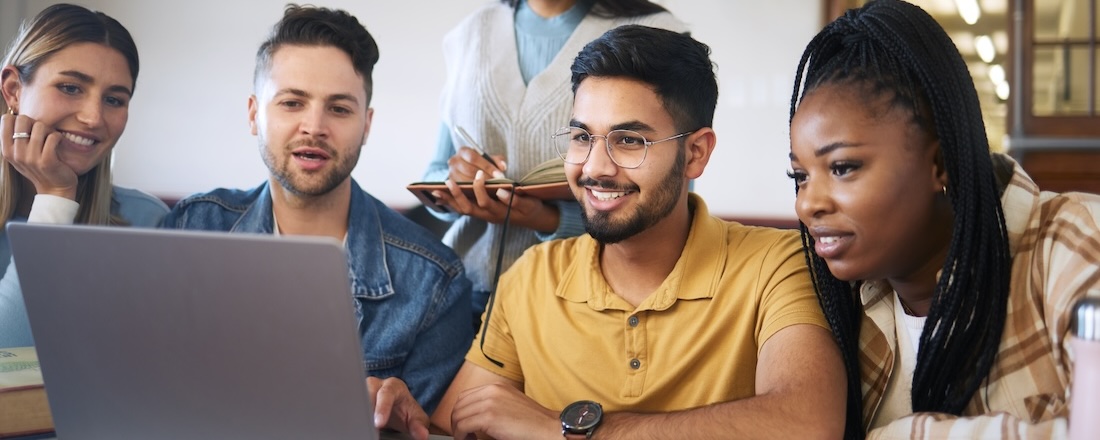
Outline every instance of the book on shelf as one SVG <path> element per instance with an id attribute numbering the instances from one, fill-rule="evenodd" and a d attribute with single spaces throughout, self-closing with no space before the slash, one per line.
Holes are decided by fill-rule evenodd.
<path id="1" fill-rule="evenodd" d="M 34 347 L 0 348 L 0 438 L 53 432 L 53 422 L 47 400 L 42 374 Z"/>
<path id="2" fill-rule="evenodd" d="M 513 189 L 517 195 L 537 198 L 543 200 L 575 200 L 566 179 L 563 160 L 556 157 L 538 165 L 525 175 L 518 179 L 499 178 L 486 180 L 486 189 L 489 195 L 495 199 L 497 189 Z M 438 200 L 431 192 L 436 191 L 451 192 L 444 182 L 416 182 L 408 185 L 407 189 L 411 192 L 427 207 L 439 212 L 452 212 L 449 207 Z M 461 187 L 467 198 L 474 200 L 473 182 L 469 181 L 455 182 Z"/>

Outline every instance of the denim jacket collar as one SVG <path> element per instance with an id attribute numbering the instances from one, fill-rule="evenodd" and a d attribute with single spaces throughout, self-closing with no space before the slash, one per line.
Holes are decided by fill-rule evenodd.
<path id="1" fill-rule="evenodd" d="M 368 199 L 367 195 L 352 179 L 346 248 L 360 250 L 359 252 L 349 252 L 349 274 L 353 297 L 377 298 L 387 296 L 394 292 L 393 284 L 386 266 L 385 249 L 381 222 L 376 208 Z M 255 202 L 246 208 L 243 214 L 233 227 L 230 232 L 274 233 L 273 204 L 270 189 L 270 181 L 261 185 L 260 193 Z"/>

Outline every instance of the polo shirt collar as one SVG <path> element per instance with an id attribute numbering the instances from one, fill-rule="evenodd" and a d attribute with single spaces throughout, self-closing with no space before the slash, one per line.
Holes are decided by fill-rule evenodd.
<path id="1" fill-rule="evenodd" d="M 678 300 L 695 300 L 712 298 L 722 277 L 724 264 L 730 251 L 728 244 L 728 225 L 723 221 L 711 216 L 704 201 L 697 194 L 689 193 L 689 206 L 694 210 L 688 239 L 674 268 L 661 285 L 637 307 L 637 311 L 646 310 L 662 311 L 669 308 Z M 587 234 L 577 238 L 576 255 L 565 271 L 564 277 L 555 294 L 568 301 L 587 304 L 594 310 L 613 309 L 631 311 L 636 310 L 630 304 L 613 292 L 603 276 L 599 262 L 599 257 L 602 245 Z"/>

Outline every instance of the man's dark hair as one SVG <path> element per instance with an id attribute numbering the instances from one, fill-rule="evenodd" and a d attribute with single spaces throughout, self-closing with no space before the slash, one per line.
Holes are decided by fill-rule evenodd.
<path id="1" fill-rule="evenodd" d="M 622 77 L 636 79 L 651 85 L 681 132 L 712 126 L 718 92 L 718 88 L 708 46 L 694 39 L 688 35 L 666 30 L 637 25 L 624 25 L 611 30 L 586 45 L 576 57 L 571 67 L 572 75 L 572 87 L 574 94 L 585 77 Z"/>
<path id="2" fill-rule="evenodd" d="M 376 42 L 364 26 L 352 15 L 345 11 L 319 7 L 288 4 L 281 20 L 275 24 L 267 40 L 262 43 L 257 53 L 254 80 L 256 82 L 269 71 L 272 58 L 275 52 L 284 45 L 313 46 L 329 46 L 337 48 L 347 53 L 356 72 L 363 77 L 368 106 L 372 95 L 372 75 L 373 69 L 379 58 L 379 51 Z"/>
<path id="3" fill-rule="evenodd" d="M 914 122 L 939 142 L 948 182 L 947 193 L 954 212 L 953 235 L 920 340 L 920 348 L 912 385 L 911 403 L 913 412 L 940 412 L 960 415 L 988 375 L 999 347 L 1006 316 L 1011 260 L 1001 204 L 977 94 L 967 66 L 946 32 L 923 9 L 902 1 L 877 0 L 850 11 L 824 28 L 808 45 L 799 63 L 790 110 L 792 120 L 800 99 L 823 85 L 840 85 L 869 103 L 888 97 L 891 107 L 909 110 Z M 819 299 L 843 354 L 848 376 L 848 406 L 846 438 L 863 437 L 859 347 L 859 333 L 862 311 L 856 285 L 835 278 L 814 250 L 814 240 L 801 224 L 803 243 Z"/>

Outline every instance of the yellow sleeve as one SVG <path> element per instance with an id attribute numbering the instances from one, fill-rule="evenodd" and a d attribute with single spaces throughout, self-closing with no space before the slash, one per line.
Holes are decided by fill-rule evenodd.
<path id="1" fill-rule="evenodd" d="M 818 326 L 831 331 L 825 319 L 815 292 L 803 252 L 800 237 L 796 231 L 784 231 L 781 238 L 774 240 L 762 259 L 758 276 L 759 289 L 761 293 L 760 316 L 758 320 L 757 335 L 760 347 L 774 334 L 786 327 L 799 324 L 809 324 Z"/>
<path id="2" fill-rule="evenodd" d="M 482 316 L 482 325 L 465 359 L 470 362 L 491 372 L 512 380 L 523 382 L 523 374 L 519 364 L 515 342 L 511 332 L 507 305 L 514 296 L 523 294 L 522 282 L 534 267 L 526 262 L 530 260 L 526 254 L 518 260 L 501 276 L 495 297 Z M 488 326 L 484 325 L 488 318 Z"/>

